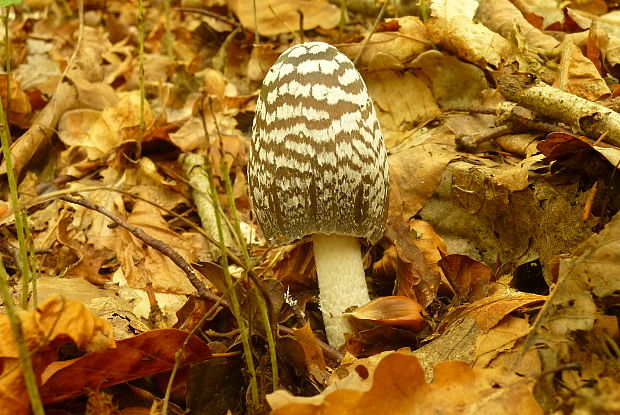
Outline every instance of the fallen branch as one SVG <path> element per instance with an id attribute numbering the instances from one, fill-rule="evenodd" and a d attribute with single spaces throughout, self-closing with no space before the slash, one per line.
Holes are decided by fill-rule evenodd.
<path id="1" fill-rule="evenodd" d="M 508 99 L 539 114 L 567 124 L 571 128 L 577 133 L 583 134 L 595 140 L 606 134 L 604 141 L 620 147 L 620 114 L 606 107 L 553 87 L 546 84 L 531 74 L 520 74 L 518 75 L 503 75 L 498 80 L 498 90 Z"/>

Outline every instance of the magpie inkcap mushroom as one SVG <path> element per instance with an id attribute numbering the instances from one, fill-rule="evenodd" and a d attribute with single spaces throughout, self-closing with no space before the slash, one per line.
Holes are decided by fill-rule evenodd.
<path id="1" fill-rule="evenodd" d="M 349 326 L 341 314 L 350 306 L 360 306 L 369 302 L 360 246 L 358 237 L 374 243 L 382 236 L 386 222 L 389 185 L 387 154 L 377 116 L 363 79 L 351 61 L 334 47 L 323 42 L 311 42 L 293 46 L 285 51 L 267 73 L 258 98 L 253 128 L 248 171 L 249 193 L 255 215 L 266 239 L 273 245 L 283 245 L 312 234 L 319 289 L 319 298 L 328 340 L 332 346 L 341 346 Z"/>

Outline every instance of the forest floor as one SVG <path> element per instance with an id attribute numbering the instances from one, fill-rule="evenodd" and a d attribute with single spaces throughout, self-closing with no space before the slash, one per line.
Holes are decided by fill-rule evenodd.
<path id="1" fill-rule="evenodd" d="M 620 332 L 618 324 L 620 281 L 620 113 L 620 10 L 614 1 L 589 0 L 564 2 L 489 0 L 436 0 L 415 5 L 404 1 L 377 1 L 278 0 L 106 1 L 4 0 L 1 83 L 4 150 L 0 174 L 0 272 L 4 313 L 0 319 L 0 414 L 253 414 L 620 414 Z M 248 195 L 247 164 L 258 91 L 269 68 L 289 46 L 308 41 L 329 42 L 356 63 L 375 105 L 388 153 L 391 189 L 384 238 L 362 250 L 371 302 L 346 313 L 352 329 L 341 348 L 328 345 L 320 309 L 311 240 L 307 238 L 283 247 L 269 247 L 257 224 Z"/>

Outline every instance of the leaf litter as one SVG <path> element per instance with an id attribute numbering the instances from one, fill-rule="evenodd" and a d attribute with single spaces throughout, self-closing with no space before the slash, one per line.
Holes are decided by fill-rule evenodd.
<path id="1" fill-rule="evenodd" d="M 416 10 L 391 2 L 381 23 L 371 32 L 377 10 L 352 4 L 340 31 L 341 8 L 326 1 L 268 0 L 253 2 L 215 0 L 171 2 L 169 39 L 163 1 L 146 4 L 144 133 L 141 137 L 136 1 L 86 2 L 83 22 L 78 20 L 79 3 L 44 0 L 14 6 L 9 17 L 12 74 L 0 77 L 2 99 L 11 126 L 13 169 L 19 177 L 20 202 L 27 211 L 40 286 L 19 318 L 43 402 L 50 413 L 157 413 L 169 401 L 168 412 L 215 413 L 406 413 L 615 413 L 619 394 L 618 265 L 618 131 L 613 123 L 620 93 L 619 16 L 607 3 L 592 1 L 567 3 L 453 0 L 430 1 Z M 391 188 L 388 226 L 383 240 L 363 251 L 372 302 L 347 313 L 353 330 L 339 351 L 325 344 L 310 243 L 304 240 L 282 248 L 268 248 L 253 218 L 246 188 L 247 148 L 258 88 L 268 68 L 292 42 L 299 43 L 301 27 L 304 39 L 331 42 L 357 63 L 375 103 L 389 153 Z M 242 356 L 237 323 L 231 312 L 219 252 L 198 209 L 198 191 L 208 204 L 211 196 L 177 160 L 182 153 L 198 155 L 212 165 L 217 196 L 229 226 L 233 206 L 225 193 L 225 170 L 230 173 L 233 200 L 254 266 L 249 279 L 236 236 L 227 241 L 227 250 L 243 314 L 249 323 L 254 355 Z M 31 409 L 8 319 L 3 313 L 1 413 L 26 415 Z M 14 214 L 5 185 L 6 165 L 3 159 L 0 201 L 1 249 L 15 299 L 21 289 Z M 272 391 L 266 338 L 252 285 L 264 294 L 277 339 L 280 390 Z M 257 363 L 261 403 L 251 404 L 244 358 Z M 77 194 L 119 218 L 114 224 L 100 213 L 66 201 L 66 194 Z M 532 78 L 549 85 L 543 98 L 557 102 L 551 111 L 545 100 L 523 99 L 537 85 Z M 597 104 L 563 106 L 558 90 Z M 149 243 L 126 231 L 123 223 L 143 230 Z M 188 266 L 183 269 L 162 247 L 173 248 Z M 172 393 L 164 394 L 173 368 Z M 611 115 L 603 122 L 592 109 Z M 465 152 L 454 143 L 469 142 Z"/>

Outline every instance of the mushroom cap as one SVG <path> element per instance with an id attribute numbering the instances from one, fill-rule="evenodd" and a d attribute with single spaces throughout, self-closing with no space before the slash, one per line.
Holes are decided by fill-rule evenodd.
<path id="1" fill-rule="evenodd" d="M 272 245 L 283 245 L 313 233 L 336 234 L 363 237 L 374 243 L 382 236 L 385 225 L 389 184 L 387 154 L 374 107 L 362 77 L 348 58 L 332 46 L 321 42 L 312 42 L 293 46 L 285 51 L 267 73 L 258 98 L 254 122 L 248 169 L 249 194 L 255 214 L 266 238 Z"/>

